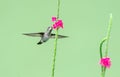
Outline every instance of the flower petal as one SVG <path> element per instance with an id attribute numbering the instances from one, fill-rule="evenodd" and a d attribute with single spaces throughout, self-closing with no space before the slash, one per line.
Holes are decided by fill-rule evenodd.
<path id="1" fill-rule="evenodd" d="M 52 22 L 56 21 L 57 17 L 53 16 L 52 18 Z"/>

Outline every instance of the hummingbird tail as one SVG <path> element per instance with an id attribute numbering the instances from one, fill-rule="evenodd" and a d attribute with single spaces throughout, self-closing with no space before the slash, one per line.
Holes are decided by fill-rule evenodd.
<path id="1" fill-rule="evenodd" d="M 37 43 L 38 45 L 43 43 L 41 41 Z"/>

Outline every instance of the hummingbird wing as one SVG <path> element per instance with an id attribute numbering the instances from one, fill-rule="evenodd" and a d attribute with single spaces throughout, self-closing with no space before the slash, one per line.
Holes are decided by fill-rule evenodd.
<path id="1" fill-rule="evenodd" d="M 44 34 L 44 32 L 41 32 L 37 33 L 26 33 L 22 35 L 25 35 L 35 37 L 42 37 Z"/>
<path id="2" fill-rule="evenodd" d="M 59 35 L 58 36 L 59 40 L 61 38 L 67 38 L 69 36 Z M 55 38 L 55 34 L 51 34 L 51 37 L 49 38 Z"/>

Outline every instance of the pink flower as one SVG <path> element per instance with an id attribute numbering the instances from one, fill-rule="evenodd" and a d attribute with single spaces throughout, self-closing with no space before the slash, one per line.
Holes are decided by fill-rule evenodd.
<path id="1" fill-rule="evenodd" d="M 61 27 L 62 28 L 63 28 L 63 24 L 62 20 L 60 20 L 56 21 L 53 25 L 53 29 L 57 29 Z"/>
<path id="2" fill-rule="evenodd" d="M 57 18 L 53 16 L 52 18 L 52 22 L 56 21 Z"/>
<path id="3" fill-rule="evenodd" d="M 108 68 L 110 68 L 111 64 L 111 61 L 109 57 L 103 57 L 105 58 L 101 58 L 100 63 L 101 66 Z"/>

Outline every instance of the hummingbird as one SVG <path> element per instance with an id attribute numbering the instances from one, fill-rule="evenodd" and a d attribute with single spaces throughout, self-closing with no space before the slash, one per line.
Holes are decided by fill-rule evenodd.
<path id="1" fill-rule="evenodd" d="M 35 37 L 41 37 L 40 41 L 37 43 L 38 45 L 43 43 L 47 41 L 51 38 L 55 38 L 55 34 L 51 33 L 53 29 L 52 27 L 48 27 L 46 31 L 44 32 L 32 33 L 26 33 L 22 35 L 25 35 Z M 58 39 L 63 38 L 67 38 L 69 36 L 59 35 L 58 34 Z"/>

